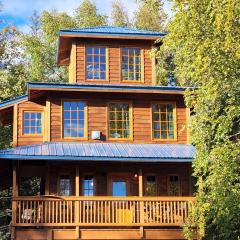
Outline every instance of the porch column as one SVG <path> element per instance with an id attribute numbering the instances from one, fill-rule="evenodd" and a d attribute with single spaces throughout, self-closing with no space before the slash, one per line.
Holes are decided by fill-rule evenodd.
<path id="1" fill-rule="evenodd" d="M 12 166 L 13 167 L 13 171 L 12 186 L 12 195 L 14 199 L 16 197 L 18 197 L 19 193 L 18 176 L 18 167 L 16 162 L 14 160 Z M 12 204 L 12 219 L 14 225 L 16 223 L 16 219 L 17 205 L 16 201 L 13 199 Z M 15 227 L 12 227 L 11 232 L 11 239 L 15 239 Z"/>
<path id="2" fill-rule="evenodd" d="M 80 194 L 79 189 L 79 179 L 80 181 L 79 174 L 79 166 L 76 166 L 75 184 L 75 196 L 78 197 L 79 197 Z M 78 224 L 79 222 L 79 200 L 75 200 L 75 223 Z M 77 240 L 80 239 L 80 231 L 79 226 L 76 226 L 76 238 Z"/>
<path id="3" fill-rule="evenodd" d="M 143 197 L 143 178 L 142 169 L 140 169 L 139 172 L 139 197 Z M 141 198 L 140 205 L 140 223 L 143 224 L 144 222 L 144 203 Z M 143 238 L 144 236 L 144 231 L 143 226 L 140 226 L 140 237 Z"/>

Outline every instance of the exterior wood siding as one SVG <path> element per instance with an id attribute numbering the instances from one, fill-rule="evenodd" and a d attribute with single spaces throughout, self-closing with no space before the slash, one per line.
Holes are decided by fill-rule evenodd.
<path id="1" fill-rule="evenodd" d="M 87 80 L 86 75 L 85 52 L 85 47 L 89 44 L 93 47 L 95 42 L 89 40 L 87 41 L 82 41 L 77 43 L 76 48 L 76 82 L 79 83 L 89 82 L 94 83 L 122 84 L 126 84 L 126 82 L 121 81 L 121 57 L 120 55 L 121 47 L 137 47 L 141 49 L 143 58 L 142 64 L 143 74 L 143 81 L 136 82 L 136 81 L 132 82 L 128 81 L 127 84 L 134 84 L 153 85 L 156 83 L 153 79 L 154 74 L 152 74 L 152 60 L 150 56 L 150 52 L 152 47 L 149 42 L 143 41 L 119 41 L 121 40 L 116 41 L 108 40 L 109 41 L 98 40 L 96 46 L 105 46 L 108 50 L 107 59 L 106 64 L 107 62 L 107 76 L 105 81 L 103 80 L 98 81 L 94 80 Z"/>

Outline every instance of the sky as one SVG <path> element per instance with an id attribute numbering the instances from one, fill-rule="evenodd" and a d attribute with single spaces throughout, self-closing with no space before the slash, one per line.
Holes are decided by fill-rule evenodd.
<path id="1" fill-rule="evenodd" d="M 44 10 L 51 10 L 55 9 L 61 12 L 66 12 L 70 15 L 73 15 L 74 11 L 80 4 L 82 0 L 0 0 L 2 4 L 2 10 L 1 15 L 5 21 L 5 22 L 9 22 L 17 26 L 20 30 L 24 32 L 28 32 L 29 28 L 28 26 L 30 17 L 35 9 L 39 13 Z M 95 2 L 100 13 L 110 15 L 111 7 L 112 0 L 92 0 Z M 136 9 L 136 0 L 121 0 L 126 7 L 128 11 L 131 17 Z M 172 15 L 171 6 L 167 0 L 164 0 L 164 9 L 166 13 L 170 16 Z M 0 30 L 4 25 L 0 23 Z"/>

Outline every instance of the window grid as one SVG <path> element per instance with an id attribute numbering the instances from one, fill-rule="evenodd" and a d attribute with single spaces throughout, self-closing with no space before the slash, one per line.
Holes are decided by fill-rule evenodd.
<path id="1" fill-rule="evenodd" d="M 84 196 L 94 196 L 94 177 L 90 175 L 86 175 L 84 178 L 83 189 L 84 192 L 83 193 Z"/>
<path id="2" fill-rule="evenodd" d="M 38 135 L 42 134 L 42 112 L 32 112 L 24 111 L 24 118 L 23 133 L 29 135 Z"/>
<path id="3" fill-rule="evenodd" d="M 130 107 L 128 103 L 113 103 L 109 105 L 109 134 L 110 138 L 127 139 L 131 138 L 130 137 Z"/>
<path id="4" fill-rule="evenodd" d="M 60 192 L 59 190 L 59 195 L 62 196 L 70 196 L 71 194 L 71 188 L 70 179 L 69 175 L 61 175 L 60 177 L 59 188 Z"/>
<path id="5" fill-rule="evenodd" d="M 64 121 L 63 125 L 64 129 L 64 137 L 67 138 L 84 138 L 85 116 L 85 103 L 81 101 L 65 101 L 63 105 L 64 110 L 63 111 L 63 115 Z"/>
<path id="6" fill-rule="evenodd" d="M 121 66 L 122 80 L 125 81 L 141 81 L 141 50 L 138 48 L 122 48 L 121 51 Z"/>
<path id="7" fill-rule="evenodd" d="M 180 194 L 180 187 L 179 176 L 177 175 L 170 175 L 169 178 L 169 195 L 172 196 L 179 196 Z"/>
<path id="8" fill-rule="evenodd" d="M 153 134 L 153 138 L 156 139 L 170 139 L 170 140 L 175 138 L 174 127 L 175 127 L 174 124 L 175 119 L 174 118 L 174 104 L 165 103 L 161 103 L 159 104 L 153 104 L 152 109 L 152 114 Z"/>
<path id="9" fill-rule="evenodd" d="M 94 46 L 96 47 L 86 47 L 86 53 L 87 71 L 87 79 L 90 80 L 105 80 L 106 78 L 106 48 L 104 47 L 98 47 Z"/>

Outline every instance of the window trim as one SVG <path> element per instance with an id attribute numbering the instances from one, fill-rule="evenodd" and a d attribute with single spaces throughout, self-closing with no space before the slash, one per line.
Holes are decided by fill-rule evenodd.
<path id="1" fill-rule="evenodd" d="M 60 177 L 63 176 L 69 176 L 70 184 L 70 195 L 68 196 L 73 196 L 74 190 L 74 186 L 71 184 L 73 184 L 72 179 L 72 177 L 70 173 L 68 172 L 61 172 L 58 174 L 57 187 L 57 193 L 59 196 L 68 197 L 67 195 L 60 195 Z"/>
<path id="2" fill-rule="evenodd" d="M 86 100 L 78 99 L 62 99 L 61 102 L 61 139 L 64 140 L 88 140 L 88 104 L 87 106 L 88 102 Z M 64 125 L 63 127 L 64 121 L 64 102 L 68 102 L 66 101 L 71 102 L 77 101 L 84 102 L 85 105 L 84 110 L 84 137 L 64 137 Z"/>
<path id="3" fill-rule="evenodd" d="M 170 101 L 155 101 L 151 102 L 150 112 L 151 116 L 151 139 L 152 141 L 163 142 L 173 142 L 177 141 L 178 138 L 177 133 L 177 109 L 176 102 Z M 153 105 L 155 104 L 172 104 L 173 106 L 173 112 L 174 134 L 174 138 L 172 139 L 166 138 L 168 139 L 154 138 L 153 130 Z"/>
<path id="4" fill-rule="evenodd" d="M 144 189 L 143 194 L 145 195 L 143 196 L 150 197 L 152 196 L 146 195 L 147 177 L 150 176 L 155 176 L 156 180 L 156 195 L 153 197 L 159 196 L 159 181 L 158 177 L 160 177 L 155 173 L 146 173 L 143 175 L 144 179 L 143 185 Z"/>
<path id="5" fill-rule="evenodd" d="M 116 141 L 120 140 L 121 141 L 133 141 L 133 108 L 132 103 L 131 101 L 127 101 L 115 100 L 116 101 L 111 101 L 107 103 L 107 129 L 107 140 Z M 123 103 L 129 104 L 129 120 L 130 128 L 129 126 L 130 134 L 129 138 L 111 138 L 109 132 L 109 112 L 110 104 L 114 104 L 117 103 Z"/>
<path id="6" fill-rule="evenodd" d="M 80 179 L 82 180 L 80 181 L 82 181 L 80 185 L 81 186 L 80 193 L 81 191 L 81 196 L 88 197 L 92 197 L 90 196 L 85 196 L 84 193 L 84 180 L 85 176 L 93 176 L 93 197 L 96 196 L 97 189 L 96 186 L 97 188 L 96 181 L 97 183 L 96 178 L 96 177 L 94 173 L 90 173 L 86 172 L 87 173 L 83 173 Z"/>
<path id="7" fill-rule="evenodd" d="M 33 137 L 37 136 L 35 137 L 43 137 L 44 135 L 44 118 L 45 120 L 44 111 L 42 110 L 22 110 L 22 122 L 21 126 L 22 126 L 21 136 Z M 42 132 L 40 133 L 33 133 L 35 134 L 29 133 L 31 134 L 24 133 L 24 114 L 25 112 L 32 113 L 32 112 L 37 113 L 41 113 L 41 121 L 42 125 L 41 123 Z"/>
<path id="8" fill-rule="evenodd" d="M 174 196 L 174 195 L 170 195 L 170 176 L 177 176 L 178 178 L 179 195 L 175 195 L 177 196 L 182 196 L 182 186 L 180 176 L 179 174 L 171 173 L 172 174 L 168 174 L 167 177 L 167 192 L 168 196 Z"/>
<path id="9" fill-rule="evenodd" d="M 85 44 L 84 47 L 84 64 L 85 82 L 109 82 L 109 46 L 100 44 Z M 101 47 L 106 49 L 106 78 L 104 79 L 88 79 L 87 76 L 87 47 L 97 47 L 101 48 Z"/>
<path id="10" fill-rule="evenodd" d="M 139 46 L 135 46 L 121 45 L 119 48 L 119 64 L 120 62 L 119 66 L 120 66 L 119 72 L 120 76 L 120 82 L 127 83 L 144 83 L 145 81 L 145 73 L 144 75 L 145 70 L 143 69 L 145 69 L 144 62 L 144 50 L 143 48 Z M 139 81 L 137 80 L 123 80 L 122 77 L 122 49 L 124 48 L 129 48 L 127 49 L 135 48 L 139 48 L 140 50 L 141 61 L 140 64 L 141 72 L 140 70 L 141 77 Z"/>

